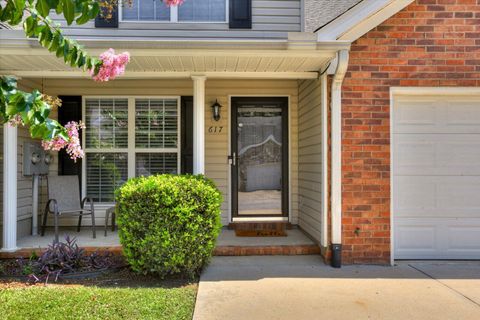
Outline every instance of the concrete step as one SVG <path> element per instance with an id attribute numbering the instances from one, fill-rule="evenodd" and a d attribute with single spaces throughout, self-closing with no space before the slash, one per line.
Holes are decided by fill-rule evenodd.
<path id="1" fill-rule="evenodd" d="M 223 230 L 218 240 L 214 253 L 217 256 L 246 256 L 287 255 L 305 255 L 320 254 L 320 247 L 316 244 L 298 228 L 292 228 L 291 224 L 285 222 L 277 223 L 268 222 L 268 223 L 256 223 L 240 223 L 230 224 L 228 230 Z M 284 236 L 238 236 L 237 230 L 231 230 L 237 228 L 245 232 L 253 232 L 264 233 L 281 231 L 284 232 Z"/>

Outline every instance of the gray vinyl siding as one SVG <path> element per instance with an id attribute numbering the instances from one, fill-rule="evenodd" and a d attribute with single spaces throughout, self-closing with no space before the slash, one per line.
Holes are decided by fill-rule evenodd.
<path id="1" fill-rule="evenodd" d="M 119 22 L 119 28 L 95 28 L 93 21 L 80 26 L 75 25 L 67 26 L 61 19 L 56 20 L 63 25 L 63 29 L 67 35 L 74 36 L 78 39 L 92 39 L 97 38 L 120 39 L 198 39 L 286 39 L 288 32 L 301 32 L 301 0 L 252 0 L 252 30 L 230 29 L 228 23 L 188 23 L 150 22 Z"/>
<path id="2" fill-rule="evenodd" d="M 322 223 L 321 218 L 322 195 L 321 191 L 322 187 L 322 142 L 321 103 L 321 80 L 306 80 L 299 82 L 298 134 L 298 165 L 299 225 L 303 229 L 319 242 L 321 238 Z"/>

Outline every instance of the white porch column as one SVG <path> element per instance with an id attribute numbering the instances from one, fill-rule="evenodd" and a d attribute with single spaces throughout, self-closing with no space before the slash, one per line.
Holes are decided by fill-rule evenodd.
<path id="1" fill-rule="evenodd" d="M 7 124 L 4 125 L 3 169 L 3 244 L 2 251 L 15 251 L 17 248 L 17 191 L 17 127 L 11 127 Z"/>
<path id="2" fill-rule="evenodd" d="M 205 86 L 206 76 L 199 75 L 197 76 L 192 76 L 193 84 L 193 155 L 193 174 L 205 174 Z"/>

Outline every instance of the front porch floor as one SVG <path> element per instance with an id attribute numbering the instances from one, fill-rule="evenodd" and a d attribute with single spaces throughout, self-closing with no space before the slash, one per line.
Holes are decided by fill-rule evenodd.
<path id="1" fill-rule="evenodd" d="M 218 240 L 214 255 L 223 256 L 269 255 L 293 255 L 316 254 L 320 254 L 320 248 L 307 236 L 302 231 L 298 229 L 287 230 L 288 237 L 236 237 L 235 231 L 223 228 Z M 97 236 L 95 240 L 92 236 L 92 230 L 88 227 L 84 227 L 79 233 L 73 228 L 60 228 L 60 241 L 64 240 L 67 235 L 76 239 L 79 246 L 90 252 L 98 250 L 103 251 L 109 251 L 120 254 L 122 251 L 117 231 L 113 232 L 109 229 L 105 238 L 104 233 L 104 228 L 98 228 L 96 229 Z M 54 236 L 53 230 L 47 229 L 45 236 L 27 236 L 20 238 L 17 242 L 18 250 L 14 252 L 0 252 L 0 258 L 8 258 L 27 257 L 34 251 L 40 251 L 46 248 L 53 242 Z"/>
<path id="2" fill-rule="evenodd" d="M 83 227 L 78 233 L 75 228 L 69 228 L 61 227 L 59 233 L 59 240 L 64 241 L 66 236 L 77 239 L 77 244 L 81 247 L 111 247 L 120 246 L 120 244 L 117 231 L 112 232 L 110 228 L 107 232 L 107 236 L 104 236 L 104 228 L 96 228 L 96 238 L 94 239 L 92 235 L 92 231 L 90 227 Z M 22 237 L 17 242 L 17 246 L 22 249 L 34 249 L 45 248 L 54 241 L 54 231 L 51 229 L 47 229 L 43 237 L 39 235 Z"/>

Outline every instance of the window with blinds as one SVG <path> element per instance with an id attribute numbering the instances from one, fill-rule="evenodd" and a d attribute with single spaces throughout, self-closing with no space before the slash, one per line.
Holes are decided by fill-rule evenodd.
<path id="1" fill-rule="evenodd" d="M 92 198 L 97 202 L 113 202 L 115 190 L 132 177 L 166 173 L 175 174 L 179 173 L 179 138 L 180 134 L 179 125 L 179 98 L 85 98 L 84 120 L 87 126 L 84 132 L 85 162 L 85 183 L 84 190 L 87 196 Z M 135 111 L 129 113 L 129 109 Z"/>
<path id="2" fill-rule="evenodd" d="M 178 108 L 176 99 L 135 99 L 135 106 L 136 115 L 135 124 L 135 136 L 136 148 L 177 148 L 178 140 Z"/>
<path id="3" fill-rule="evenodd" d="M 122 19 L 125 21 L 170 21 L 171 12 L 169 7 L 167 7 L 165 3 L 159 0 L 133 0 L 131 4 L 126 4 L 122 6 Z"/>
<path id="4" fill-rule="evenodd" d="M 105 149 L 128 148 L 128 99 L 87 99 L 85 110 L 85 123 L 87 128 L 85 137 L 86 143 L 86 148 Z"/>
<path id="5" fill-rule="evenodd" d="M 128 157 L 127 153 L 86 153 L 87 173 L 86 180 L 87 186 L 87 196 L 92 198 L 96 202 L 114 202 L 114 193 L 117 188 L 127 181 L 128 175 L 128 165 L 127 161 Z"/>
<path id="6" fill-rule="evenodd" d="M 188 0 L 178 7 L 178 21 L 206 22 L 214 22 L 218 21 L 220 22 L 226 20 L 226 0 Z"/>
<path id="7" fill-rule="evenodd" d="M 176 174 L 178 173 L 178 157 L 177 153 L 136 153 L 136 176 L 147 176 L 155 174 L 161 174 L 165 173 Z"/>
<path id="8" fill-rule="evenodd" d="M 133 0 L 132 3 L 121 6 L 121 17 L 123 21 L 142 21 L 182 22 L 226 22 L 227 0 L 190 0 L 186 1 L 181 5 L 168 7 L 160 0 Z"/>

